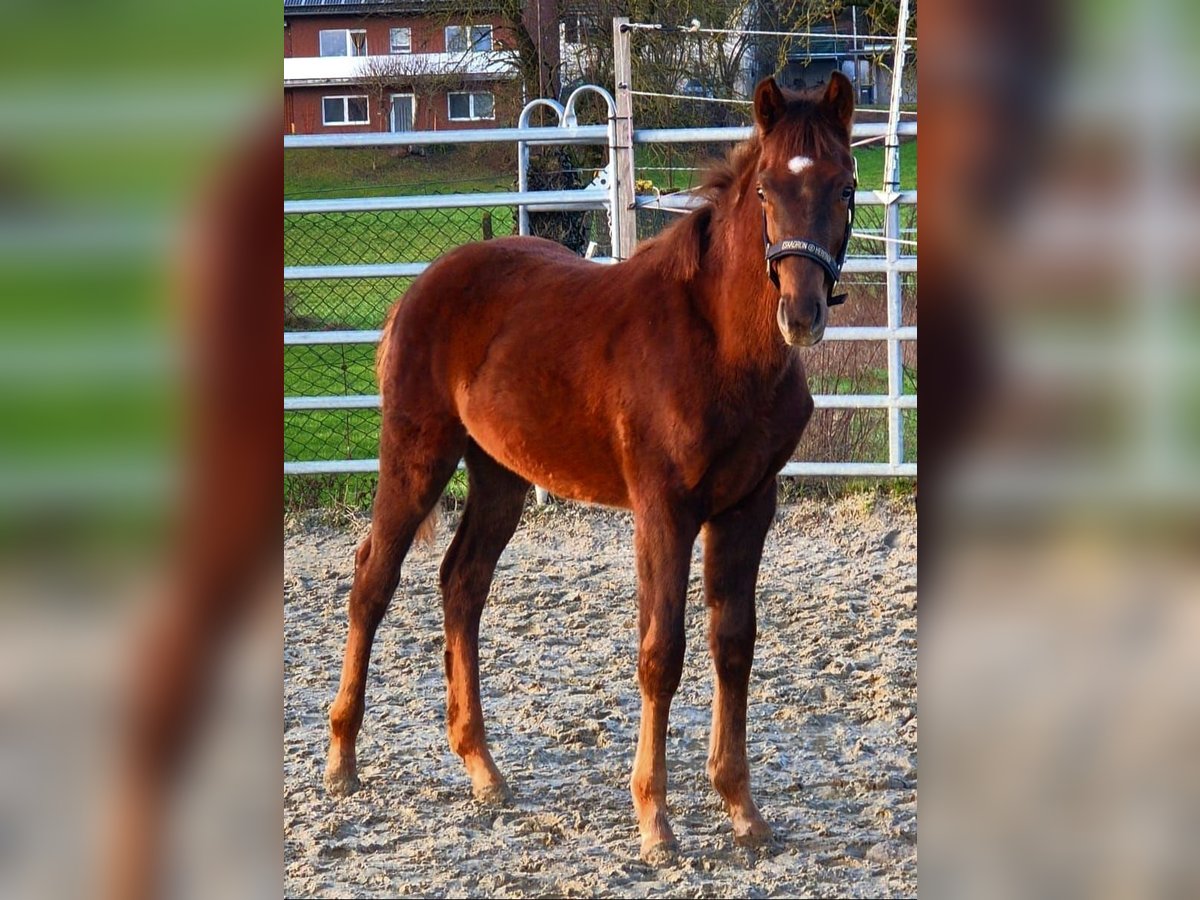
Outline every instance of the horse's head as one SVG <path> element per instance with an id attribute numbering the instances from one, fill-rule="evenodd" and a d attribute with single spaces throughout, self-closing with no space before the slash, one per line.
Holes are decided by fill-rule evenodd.
<path id="1" fill-rule="evenodd" d="M 850 149 L 850 132 L 854 108 L 854 87 L 845 76 L 835 70 L 826 88 L 806 94 L 783 91 L 771 77 L 758 84 L 754 98 L 754 113 L 762 147 L 755 185 L 762 204 L 768 274 L 779 290 L 777 321 L 786 343 L 796 346 L 812 346 L 821 340 L 828 320 L 832 289 L 839 275 L 849 231 L 855 185 L 853 158 Z"/>

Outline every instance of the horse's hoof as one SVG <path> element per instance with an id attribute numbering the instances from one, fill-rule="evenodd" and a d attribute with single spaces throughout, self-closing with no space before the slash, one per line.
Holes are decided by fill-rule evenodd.
<path id="1" fill-rule="evenodd" d="M 474 786 L 472 791 L 474 799 L 481 804 L 489 806 L 497 806 L 508 805 L 512 800 L 512 793 L 504 782 L 492 782 L 482 785 Z"/>
<path id="2" fill-rule="evenodd" d="M 358 790 L 361 785 L 356 773 L 351 771 L 327 769 L 324 776 L 324 783 L 327 791 L 331 796 L 340 797 L 349 796 Z"/>
<path id="3" fill-rule="evenodd" d="M 677 841 L 673 839 L 656 841 L 648 845 L 643 844 L 640 855 L 643 862 L 653 867 L 665 867 L 674 865 L 679 859 L 679 847 Z"/>
<path id="4" fill-rule="evenodd" d="M 735 828 L 734 835 L 734 841 L 737 846 L 752 849 L 762 848 L 774 844 L 773 830 L 764 822 L 760 820 L 741 830 Z"/>

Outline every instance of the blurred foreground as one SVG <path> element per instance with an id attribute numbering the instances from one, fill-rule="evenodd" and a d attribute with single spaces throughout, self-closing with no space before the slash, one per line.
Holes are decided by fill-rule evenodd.
<path id="1" fill-rule="evenodd" d="M 1200 553 L 1200 267 L 1200 199 L 1195 6 L 1179 4 L 939 4 L 921 6 L 922 384 L 922 544 L 921 700 L 922 707 L 921 889 L 928 896 L 1196 896 L 1200 891 L 1200 754 Z"/>

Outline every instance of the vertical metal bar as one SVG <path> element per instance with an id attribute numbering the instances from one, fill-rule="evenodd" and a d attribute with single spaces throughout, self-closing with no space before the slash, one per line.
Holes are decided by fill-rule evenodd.
<path id="1" fill-rule="evenodd" d="M 544 107 L 551 109 L 556 115 L 559 126 L 563 125 L 563 108 L 556 100 L 539 97 L 525 104 L 518 118 L 518 128 L 523 129 L 528 128 L 532 112 L 535 108 Z M 529 144 L 525 139 L 519 139 L 517 144 L 518 192 L 524 193 L 528 191 Z M 529 235 L 529 222 L 527 206 L 518 204 L 518 234 Z"/>
<path id="2" fill-rule="evenodd" d="M 620 260 L 630 258 L 636 245 L 635 191 L 631 83 L 631 36 L 628 17 L 614 17 L 613 22 L 615 88 L 616 111 L 613 173 L 616 186 L 613 219 L 617 242 L 613 248 L 613 255 Z"/>
<path id="3" fill-rule="evenodd" d="M 576 107 L 579 97 L 586 93 L 595 93 L 605 101 L 607 113 L 607 126 L 608 156 L 605 170 L 608 177 L 608 192 L 607 205 L 611 254 L 614 258 L 618 258 L 622 220 L 616 213 L 618 202 L 618 180 L 616 174 L 618 162 L 617 111 L 616 101 L 606 89 L 595 85 L 584 85 L 575 89 L 568 98 L 564 107 L 562 122 L 565 126 L 577 127 Z M 589 253 L 588 258 L 595 254 Z"/>
<path id="4" fill-rule="evenodd" d="M 884 178 L 886 190 L 899 191 L 899 157 L 898 130 L 904 68 L 907 48 L 907 28 L 909 13 L 909 0 L 900 0 L 900 4 L 893 64 L 893 75 L 890 95 L 888 124 L 885 139 L 885 165 Z"/>
<path id="5" fill-rule="evenodd" d="M 518 140 L 517 149 L 518 181 L 518 192 L 523 193 L 528 192 L 528 176 L 529 150 L 527 142 Z M 524 236 L 529 235 L 529 220 L 528 209 L 526 205 L 522 204 L 518 206 L 518 234 Z"/>
<path id="6" fill-rule="evenodd" d="M 888 411 L 889 463 L 893 466 L 898 466 L 904 462 L 903 428 L 903 413 L 899 406 L 899 399 L 903 391 L 903 359 L 901 342 L 893 335 L 887 339 L 888 385 L 889 406 Z M 894 265 L 898 260 L 898 245 L 890 241 L 885 244 L 889 267 L 886 274 L 887 314 L 888 327 L 893 330 L 899 328 L 902 322 L 903 276 Z M 896 199 L 885 208 L 885 237 L 898 237 L 900 230 L 900 204 Z"/>
<path id="7" fill-rule="evenodd" d="M 885 254 L 888 264 L 886 279 L 888 328 L 893 331 L 902 325 L 903 277 L 898 269 L 900 229 L 900 175 L 898 129 L 904 67 L 907 46 L 906 35 L 909 13 L 909 0 L 901 0 L 898 18 L 885 153 L 884 189 L 889 194 L 884 216 Z M 904 463 L 903 413 L 899 406 L 899 398 L 903 391 L 903 360 L 901 342 L 893 335 L 887 341 L 889 409 L 888 413 L 889 465 L 896 467 Z"/>
<path id="8" fill-rule="evenodd" d="M 623 251 L 622 237 L 628 227 L 630 233 L 635 234 L 635 227 L 626 225 L 626 217 L 620 210 L 622 198 L 621 180 L 618 173 L 621 164 L 619 148 L 622 142 L 619 135 L 617 108 L 615 102 L 610 104 L 608 122 L 608 161 L 607 166 L 609 175 L 608 196 L 608 216 L 610 235 L 610 254 L 617 259 L 627 258 L 627 254 Z M 626 143 L 632 147 L 632 129 L 631 124 L 628 130 L 629 139 Z M 631 209 L 627 217 L 632 221 L 637 212 Z"/>

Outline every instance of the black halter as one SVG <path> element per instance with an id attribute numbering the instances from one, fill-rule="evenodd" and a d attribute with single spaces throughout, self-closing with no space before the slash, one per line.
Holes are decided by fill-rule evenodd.
<path id="1" fill-rule="evenodd" d="M 780 285 L 778 275 L 773 264 L 777 259 L 787 256 L 801 256 L 812 260 L 820 264 L 830 278 L 829 295 L 827 299 L 827 306 L 839 305 L 845 302 L 847 293 L 833 294 L 833 288 L 838 282 L 842 268 L 845 262 L 852 230 L 855 208 L 854 193 L 849 198 L 848 215 L 845 232 L 836 258 L 817 243 L 801 238 L 788 238 L 772 244 L 768 238 L 766 209 L 763 210 L 763 235 L 767 274 L 777 289 Z M 857 179 L 853 187 L 857 188 Z"/>

